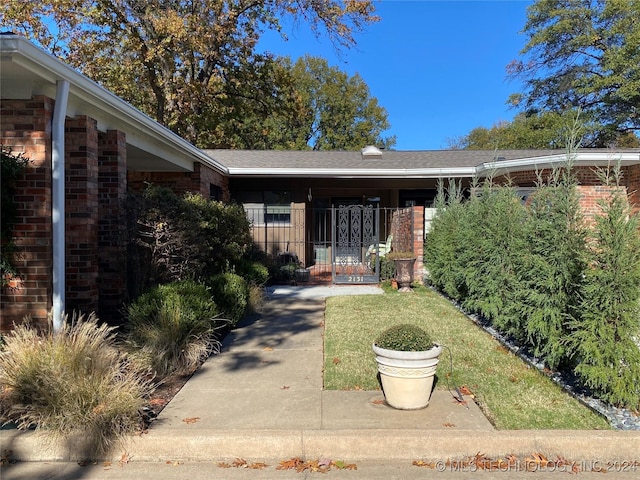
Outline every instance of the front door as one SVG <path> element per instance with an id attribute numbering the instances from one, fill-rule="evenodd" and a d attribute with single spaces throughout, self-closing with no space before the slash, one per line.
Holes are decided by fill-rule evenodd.
<path id="1" fill-rule="evenodd" d="M 366 284 L 379 283 L 379 258 L 377 254 L 377 248 L 379 244 L 379 207 L 356 205 L 340 205 L 332 208 L 332 221 L 334 234 L 332 244 L 333 259 L 332 264 L 332 279 L 335 284 Z"/>

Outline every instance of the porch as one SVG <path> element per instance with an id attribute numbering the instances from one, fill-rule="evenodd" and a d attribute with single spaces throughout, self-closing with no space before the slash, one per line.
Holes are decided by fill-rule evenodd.
<path id="1" fill-rule="evenodd" d="M 255 247 L 269 255 L 281 274 L 275 279 L 280 283 L 319 285 L 340 284 L 378 284 L 380 279 L 380 258 L 390 251 L 411 251 L 418 258 L 414 272 L 414 279 L 421 280 L 423 276 L 423 265 L 422 261 L 424 234 L 432 217 L 432 210 L 423 207 L 385 208 L 369 205 L 342 205 L 325 208 L 315 208 L 302 204 L 292 204 L 288 206 L 244 206 L 251 223 L 251 231 Z"/>

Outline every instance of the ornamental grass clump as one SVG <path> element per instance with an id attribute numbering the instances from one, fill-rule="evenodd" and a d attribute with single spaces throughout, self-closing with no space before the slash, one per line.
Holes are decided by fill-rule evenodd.
<path id="1" fill-rule="evenodd" d="M 227 324 L 226 320 L 219 318 L 219 310 L 212 297 L 210 290 L 203 284 L 189 280 L 155 287 L 139 297 L 127 307 L 128 329 L 126 336 L 126 343 L 134 360 L 142 366 L 149 368 L 160 378 L 174 373 L 181 374 L 192 374 L 205 358 L 218 348 L 219 344 L 215 333 Z"/>
<path id="2" fill-rule="evenodd" d="M 139 430 L 141 423 L 140 412 L 153 388 L 145 373 L 134 369 L 126 356 L 116 348 L 114 328 L 99 323 L 95 314 L 74 316 L 71 322 L 65 321 L 60 331 L 43 333 L 26 324 L 18 326 L 4 337 L 5 344 L 0 351 L 0 407 L 3 425 L 14 422 L 19 429 L 33 428 L 43 431 L 51 441 L 68 440 L 76 436 L 82 439 L 83 454 L 90 458 L 96 458 L 124 440 L 125 436 Z"/>
<path id="3" fill-rule="evenodd" d="M 426 351 L 433 347 L 434 343 L 428 333 L 422 328 L 412 324 L 399 324 L 391 327 L 384 331 L 375 339 L 375 346 L 388 350 L 403 351 Z"/>

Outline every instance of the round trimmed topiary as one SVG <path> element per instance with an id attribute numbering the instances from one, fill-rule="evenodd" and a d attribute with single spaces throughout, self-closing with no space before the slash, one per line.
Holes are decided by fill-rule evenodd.
<path id="1" fill-rule="evenodd" d="M 434 343 L 428 333 L 423 329 L 416 325 L 410 324 L 399 324 L 388 328 L 379 335 L 375 341 L 376 346 L 387 350 L 406 351 L 426 351 L 433 347 Z"/>

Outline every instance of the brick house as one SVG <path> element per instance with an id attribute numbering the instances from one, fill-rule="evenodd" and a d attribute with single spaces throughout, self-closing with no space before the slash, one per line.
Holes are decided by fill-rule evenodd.
<path id="1" fill-rule="evenodd" d="M 295 254 L 305 268 L 327 255 L 326 241 L 335 233 L 335 225 L 328 230 L 321 213 L 339 205 L 373 205 L 387 209 L 409 208 L 412 228 L 408 246 L 420 257 L 424 232 L 439 179 L 457 178 L 467 187 L 472 178 L 493 174 L 505 179 L 507 174 L 525 197 L 534 188 L 537 172 L 566 161 L 566 151 L 380 151 L 372 147 L 350 152 L 200 150 L 84 76 L 21 37 L 0 34 L 0 143 L 31 160 L 16 197 L 19 221 L 13 231 L 23 277 L 0 294 L 0 331 L 5 331 L 28 314 L 43 325 L 50 309 L 97 311 L 101 319 L 114 315 L 127 299 L 126 231 L 124 202 L 128 190 L 140 190 L 148 181 L 168 187 L 179 193 L 190 191 L 215 199 L 243 203 L 253 223 L 256 242 L 274 236 L 279 249 L 289 252 L 291 245 L 297 245 Z M 640 150 L 590 150 L 578 150 L 575 161 L 583 204 L 587 214 L 593 213 L 595 202 L 609 191 L 592 171 L 594 167 L 620 162 L 624 171 L 624 187 L 635 205 L 640 205 Z M 391 230 L 380 230 L 380 241 L 391 235 Z"/>

